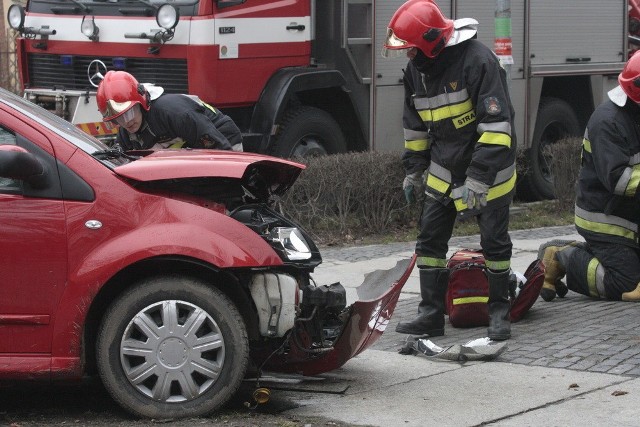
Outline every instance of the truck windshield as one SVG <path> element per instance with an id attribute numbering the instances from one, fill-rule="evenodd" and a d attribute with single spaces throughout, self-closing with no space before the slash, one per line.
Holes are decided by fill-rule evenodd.
<path id="1" fill-rule="evenodd" d="M 54 14 L 58 15 L 63 14 L 69 14 L 84 15 L 89 14 L 99 16 L 117 16 L 128 15 L 153 16 L 157 7 L 167 2 L 167 0 L 29 0 L 27 10 L 34 13 Z M 199 0 L 168 0 L 171 4 L 180 9 L 180 16 L 192 16 L 196 14 Z"/>

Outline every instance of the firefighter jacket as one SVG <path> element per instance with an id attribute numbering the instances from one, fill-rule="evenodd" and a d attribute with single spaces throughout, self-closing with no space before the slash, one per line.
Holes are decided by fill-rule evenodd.
<path id="1" fill-rule="evenodd" d="M 461 198 L 465 178 L 469 177 L 489 185 L 487 208 L 502 206 L 510 203 L 515 189 L 516 175 L 515 165 L 516 143 L 514 124 L 514 112 L 509 96 L 505 72 L 494 53 L 479 41 L 474 39 L 445 48 L 435 60 L 432 66 L 420 72 L 410 60 L 404 77 L 405 97 L 403 120 L 405 147 L 403 163 L 407 174 L 428 170 L 426 177 L 426 192 L 443 203 L 454 202 L 458 212 L 468 208 Z"/>
<path id="2" fill-rule="evenodd" d="M 119 130 L 116 142 L 125 150 L 172 148 L 194 148 L 231 149 L 232 145 L 242 141 L 241 133 L 231 118 L 214 108 L 203 102 L 181 94 L 164 94 L 151 102 L 149 111 L 143 111 L 144 119 L 140 129 L 132 135 L 123 126 Z"/>
<path id="3" fill-rule="evenodd" d="M 587 125 L 583 141 L 581 167 L 578 180 L 575 213 L 575 222 L 578 232 L 588 241 L 596 241 L 622 244 L 638 248 L 638 223 L 640 219 L 640 195 L 638 191 L 640 180 L 640 107 L 630 100 L 621 108 L 609 100 L 605 100 L 593 113 Z"/>

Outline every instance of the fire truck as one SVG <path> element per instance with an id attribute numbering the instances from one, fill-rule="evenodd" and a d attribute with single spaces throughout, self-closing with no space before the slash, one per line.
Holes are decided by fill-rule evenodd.
<path id="1" fill-rule="evenodd" d="M 140 81 L 162 86 L 167 93 L 189 93 L 231 115 L 243 132 L 245 150 L 285 157 L 365 150 L 389 151 L 402 149 L 403 70 L 407 58 L 385 59 L 379 54 L 389 20 L 403 0 L 29 0 L 25 7 L 13 4 L 8 13 L 10 26 L 19 32 L 17 47 L 20 76 L 25 96 L 97 136 L 113 135 L 114 130 L 102 122 L 95 103 L 95 88 L 107 70 L 127 70 Z M 526 166 L 517 186 L 521 199 L 533 200 L 553 197 L 552 176 L 546 146 L 566 136 L 580 136 L 591 113 L 614 85 L 628 55 L 629 11 L 638 0 L 581 0 L 579 7 L 552 0 L 436 0 L 445 14 L 453 19 L 472 17 L 480 22 L 478 38 L 493 49 L 496 40 L 497 2 L 507 3 L 510 54 L 508 64 L 511 94 L 516 112 L 516 135 Z"/>

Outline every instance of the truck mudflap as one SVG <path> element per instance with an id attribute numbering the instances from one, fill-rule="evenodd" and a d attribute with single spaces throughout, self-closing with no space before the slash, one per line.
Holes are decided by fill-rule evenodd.
<path id="1" fill-rule="evenodd" d="M 303 375 L 315 375 L 337 369 L 350 359 L 371 346 L 380 338 L 387 327 L 394 311 L 402 289 L 409 277 L 417 260 L 414 254 L 410 259 L 400 260 L 393 268 L 386 270 L 377 270 L 366 274 L 363 283 L 357 288 L 358 300 L 349 307 L 349 316 L 341 333 L 334 343 L 331 349 L 321 354 L 295 361 L 284 355 L 273 357 L 269 367 L 272 371 L 299 373 Z"/>

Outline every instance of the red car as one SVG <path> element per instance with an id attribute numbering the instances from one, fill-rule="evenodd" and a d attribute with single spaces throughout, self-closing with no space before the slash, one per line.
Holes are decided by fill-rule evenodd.
<path id="1" fill-rule="evenodd" d="M 403 260 L 392 270 L 370 274 L 357 291 L 361 300 L 347 307 L 344 287 L 339 284 L 317 286 L 310 275 L 322 260 L 317 248 L 304 230 L 273 208 L 277 200 L 293 183 L 305 167 L 301 164 L 268 156 L 212 150 L 177 150 L 125 153 L 110 148 L 56 116 L 16 95 L 0 90 L 0 379 L 63 379 L 98 373 L 113 398 L 136 416 L 159 418 L 195 417 L 216 410 L 235 393 L 251 365 L 259 372 L 294 372 L 311 375 L 335 369 L 372 344 L 384 331 L 415 260 Z"/>

